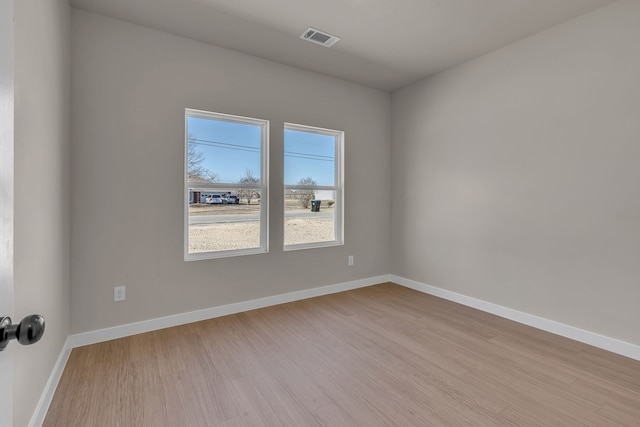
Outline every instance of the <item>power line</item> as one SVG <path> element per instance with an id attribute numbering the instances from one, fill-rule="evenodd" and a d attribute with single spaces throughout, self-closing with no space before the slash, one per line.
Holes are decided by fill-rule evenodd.
<path id="1" fill-rule="evenodd" d="M 334 159 L 334 156 L 328 156 L 316 154 L 308 153 L 304 153 L 289 151 L 284 151 L 285 155 L 288 153 L 289 154 L 300 155 L 307 156 L 311 156 L 321 158 Z"/>
<path id="2" fill-rule="evenodd" d="M 242 145 L 226 143 L 222 142 L 205 140 L 191 138 L 190 141 L 196 141 L 191 143 L 195 145 L 200 145 L 220 148 L 224 148 L 239 151 L 243 151 L 256 153 L 260 153 L 260 148 L 246 146 Z"/>
<path id="3" fill-rule="evenodd" d="M 210 147 L 221 148 L 238 151 L 242 151 L 254 153 L 260 153 L 260 148 L 246 146 L 244 145 L 234 144 L 217 141 L 207 140 L 195 138 L 189 138 L 189 142 L 195 145 L 207 146 Z M 284 151 L 284 157 L 300 158 L 301 159 L 323 161 L 333 162 L 336 157 L 306 153 L 292 152 Z"/>
<path id="4" fill-rule="evenodd" d="M 334 160 L 332 159 L 327 159 L 311 157 L 295 155 L 287 154 L 283 155 L 286 157 L 290 157 L 303 159 L 319 161 L 334 162 Z"/>

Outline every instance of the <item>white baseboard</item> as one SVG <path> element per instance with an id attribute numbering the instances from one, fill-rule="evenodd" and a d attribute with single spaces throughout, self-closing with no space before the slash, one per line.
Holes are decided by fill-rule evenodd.
<path id="1" fill-rule="evenodd" d="M 52 400 L 56 389 L 65 367 L 71 352 L 70 341 L 68 337 L 55 364 L 36 407 L 28 426 L 31 427 L 41 427 L 43 423 Z"/>
<path id="2" fill-rule="evenodd" d="M 452 301 L 527 325 L 635 359 L 640 361 L 640 346 L 632 344 L 567 325 L 485 301 L 394 275 L 382 275 L 375 277 L 272 296 L 184 313 L 72 335 L 69 336 L 51 374 L 29 424 L 29 427 L 38 427 L 42 425 L 69 356 L 73 348 L 165 328 L 286 303 L 365 287 L 387 282 L 393 282 L 405 287 Z"/>
<path id="3" fill-rule="evenodd" d="M 468 306 L 511 320 L 587 344 L 640 361 L 640 346 L 554 321 L 492 303 L 422 283 L 391 274 L 389 280 L 402 286 Z"/>
<path id="4" fill-rule="evenodd" d="M 71 348 L 82 346 L 152 331 L 214 318 L 271 306 L 345 291 L 369 286 L 388 281 L 391 276 L 386 275 L 315 288 L 267 297 L 215 307 L 153 319 L 82 333 L 71 335 L 69 339 Z"/>

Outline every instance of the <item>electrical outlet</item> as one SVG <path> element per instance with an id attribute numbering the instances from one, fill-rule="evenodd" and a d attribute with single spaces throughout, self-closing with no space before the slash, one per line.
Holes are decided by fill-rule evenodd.
<path id="1" fill-rule="evenodd" d="M 126 287 L 124 286 L 116 286 L 118 287 L 114 287 L 114 302 L 122 301 L 126 300 Z"/>
<path id="2" fill-rule="evenodd" d="M 354 264 L 354 257 L 355 256 L 351 255 L 349 256 L 348 257 L 348 266 L 353 266 Z"/>

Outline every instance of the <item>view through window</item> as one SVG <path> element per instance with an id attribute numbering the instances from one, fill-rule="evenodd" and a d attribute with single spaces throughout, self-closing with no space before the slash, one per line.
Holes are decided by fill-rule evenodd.
<path id="1" fill-rule="evenodd" d="M 289 250 L 325 246 L 339 245 L 343 243 L 343 177 L 342 160 L 344 132 L 286 123 L 284 133 L 284 249 Z"/>
<path id="2" fill-rule="evenodd" d="M 185 199 L 185 260 L 201 259 L 266 252 L 268 247 L 267 229 L 267 195 L 268 121 L 188 109 L 185 112 Z"/>

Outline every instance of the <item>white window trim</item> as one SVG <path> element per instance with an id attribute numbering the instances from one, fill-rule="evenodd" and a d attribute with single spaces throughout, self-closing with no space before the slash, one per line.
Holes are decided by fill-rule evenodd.
<path id="1" fill-rule="evenodd" d="M 269 253 L 269 195 L 268 191 L 269 163 L 269 121 L 266 120 L 186 108 L 185 114 L 184 155 L 183 163 L 184 167 L 184 198 L 183 202 L 184 208 L 184 261 L 193 261 L 241 256 L 265 253 Z M 234 189 L 243 188 L 258 189 L 260 193 L 260 247 L 254 248 L 206 252 L 189 254 L 189 191 L 187 165 L 188 121 L 189 117 L 219 120 L 245 124 L 252 124 L 261 126 L 261 162 L 260 185 L 251 185 L 235 183 L 219 183 L 203 184 L 198 188 L 209 189 Z"/>
<path id="2" fill-rule="evenodd" d="M 344 143 L 345 135 L 344 131 L 316 127 L 284 122 L 284 131 L 289 130 L 335 136 L 336 137 L 335 152 L 335 176 L 334 178 L 335 186 L 314 186 L 284 185 L 284 190 L 291 189 L 330 190 L 335 192 L 334 219 L 334 241 L 314 242 L 289 245 L 283 245 L 283 251 L 290 251 L 325 247 L 340 246 L 344 245 Z M 284 203 L 283 203 L 283 231 L 285 226 Z"/>

